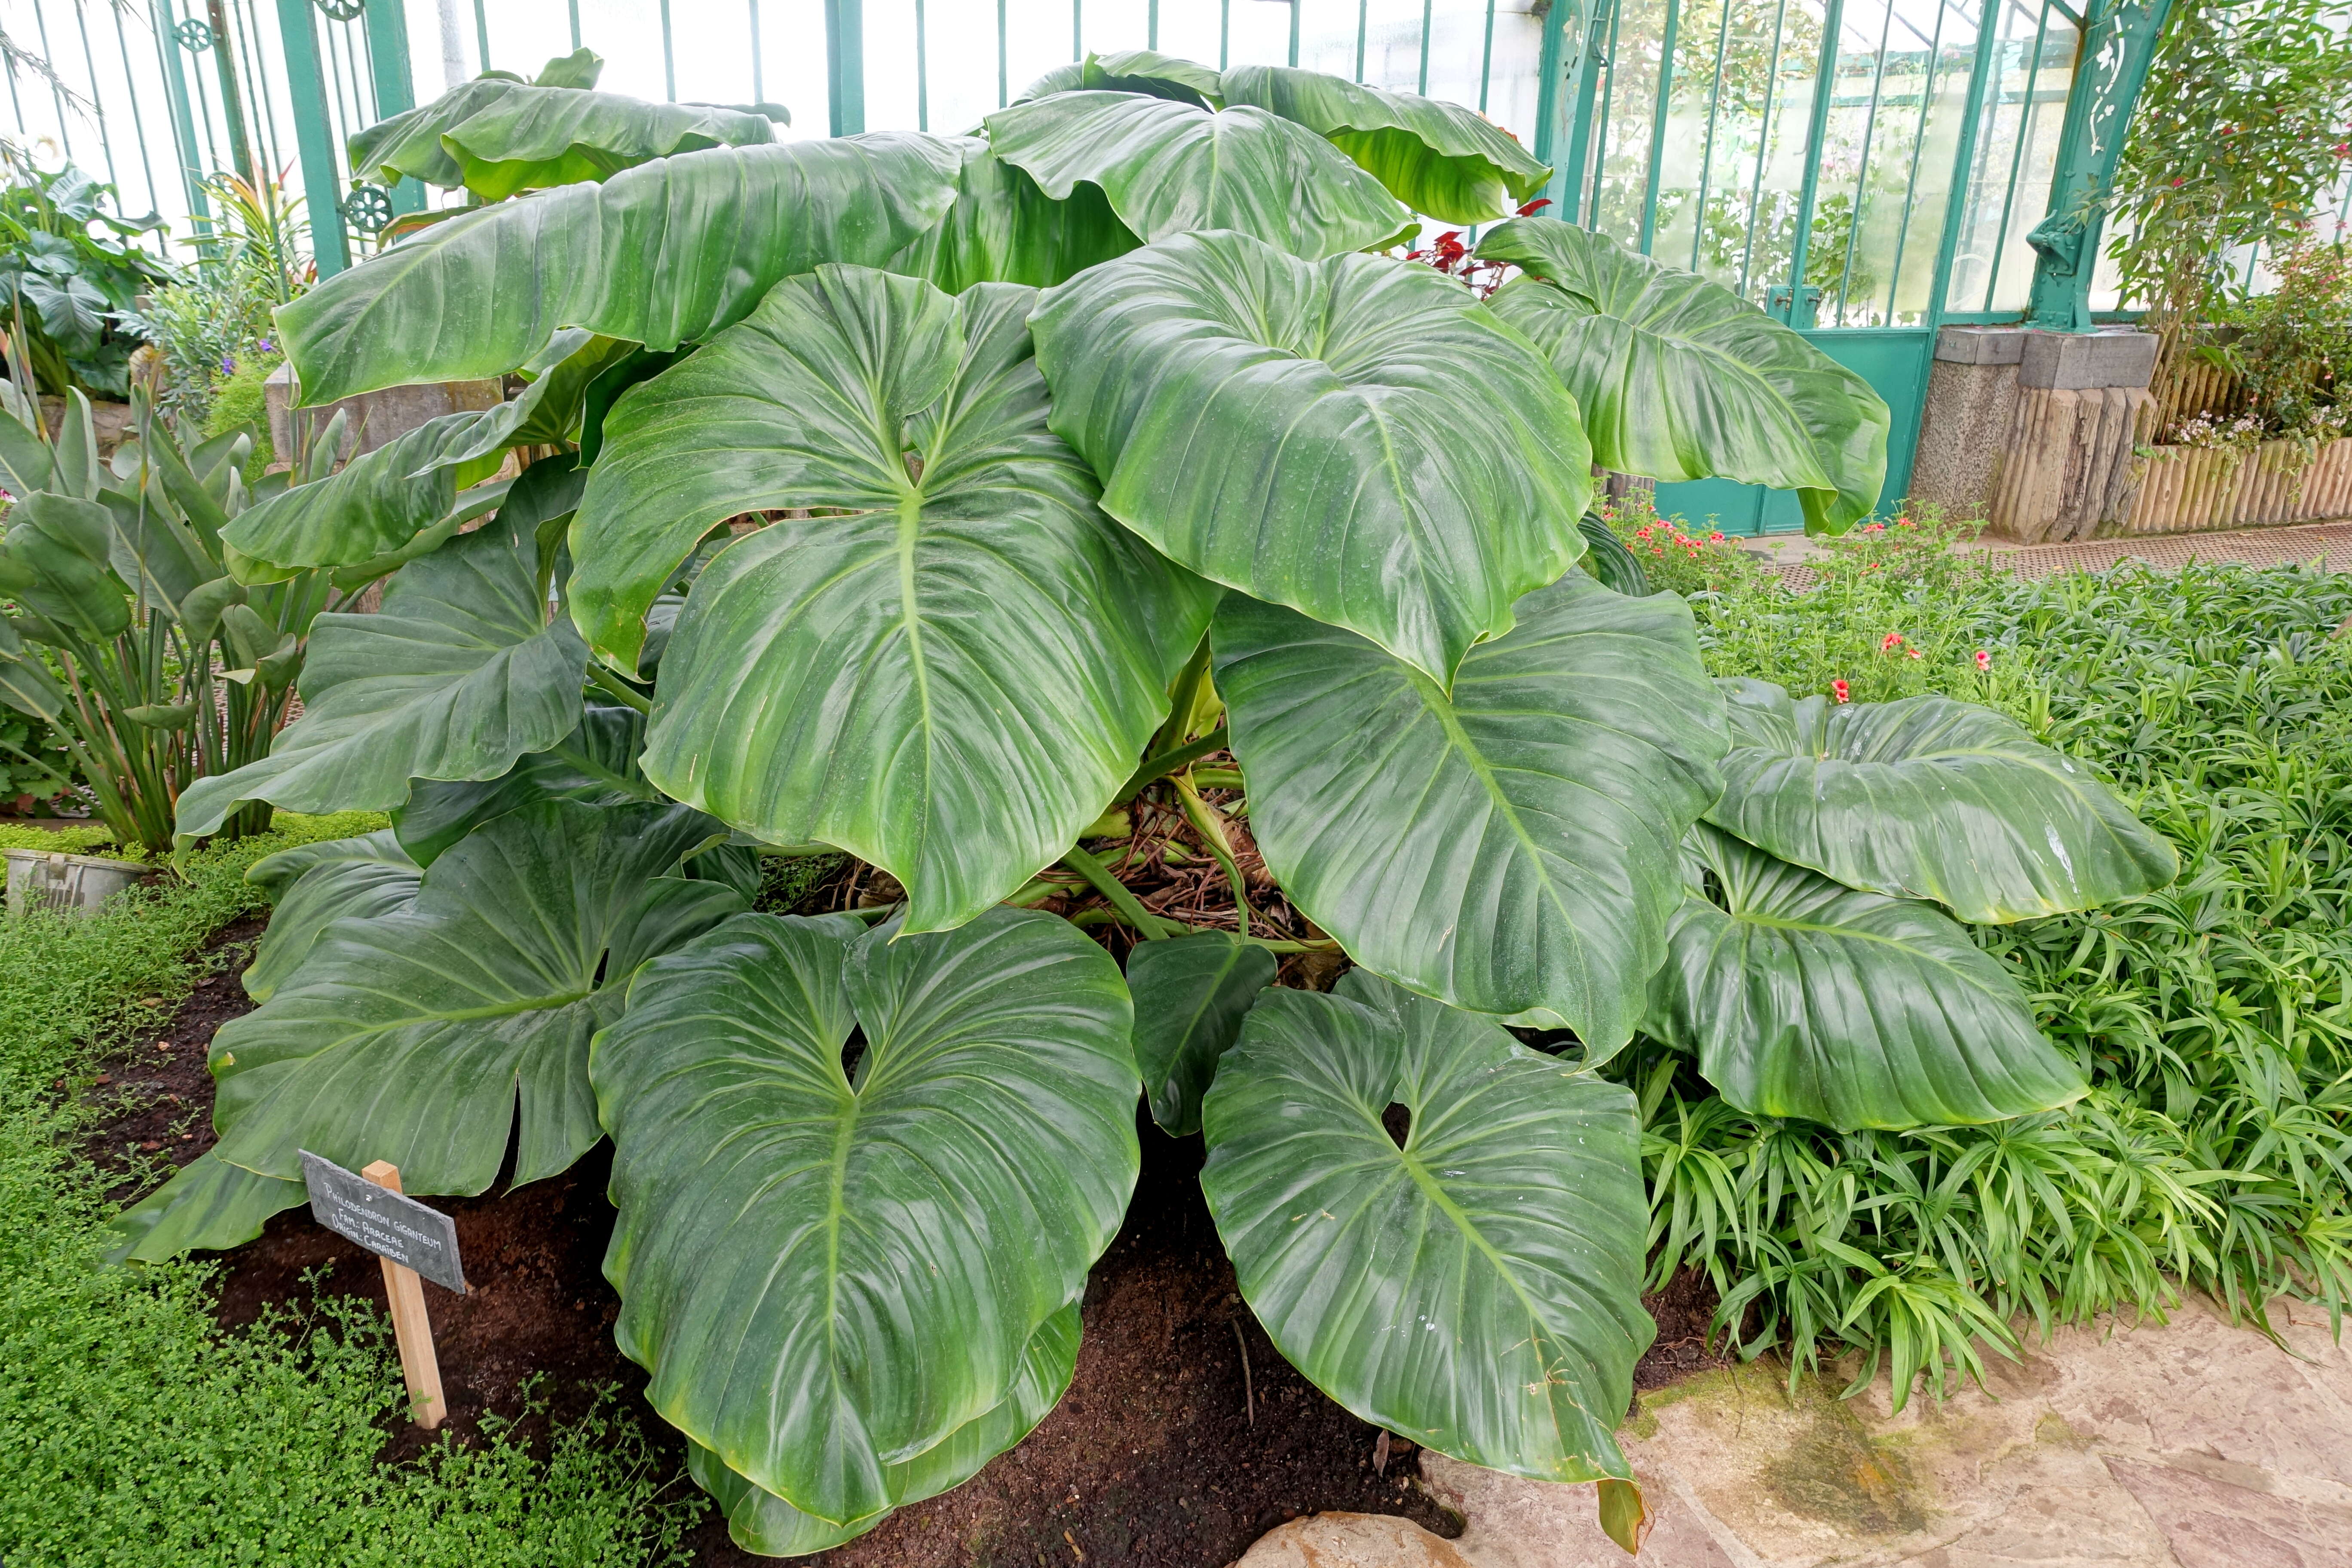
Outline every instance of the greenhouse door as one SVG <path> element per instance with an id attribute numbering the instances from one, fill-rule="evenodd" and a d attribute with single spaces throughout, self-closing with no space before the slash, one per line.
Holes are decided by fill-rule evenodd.
<path id="1" fill-rule="evenodd" d="M 2024 237 L 2044 211 L 2081 32 L 2061 0 L 1591 0 L 1567 23 L 1553 211 L 1717 280 L 1790 324 L 1877 389 L 1892 412 L 1885 508 L 1906 496 L 1937 329 L 1948 322 L 2016 318 L 2029 293 L 2035 258 Z M 1659 487 L 1659 509 L 1739 534 L 1801 528 L 1795 497 L 1716 479 Z"/>

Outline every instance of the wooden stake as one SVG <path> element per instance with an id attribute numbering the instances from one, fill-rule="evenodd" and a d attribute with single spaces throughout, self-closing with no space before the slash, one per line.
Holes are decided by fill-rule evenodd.
<path id="1" fill-rule="evenodd" d="M 404 1383 L 414 1409 L 415 1424 L 424 1430 L 433 1431 L 446 1418 L 446 1406 L 419 1274 L 388 1258 L 380 1258 Z M 364 1167 L 359 1174 L 373 1184 L 398 1194 L 402 1191 L 399 1169 L 389 1162 L 378 1161 Z"/>

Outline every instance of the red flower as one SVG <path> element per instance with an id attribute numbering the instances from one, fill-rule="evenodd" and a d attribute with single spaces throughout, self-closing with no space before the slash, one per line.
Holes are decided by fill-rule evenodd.
<path id="1" fill-rule="evenodd" d="M 1975 652 L 1974 658 L 1978 668 L 1981 671 L 1988 671 L 1991 661 L 1991 656 L 1988 650 L 1979 649 Z"/>
<path id="2" fill-rule="evenodd" d="M 1721 531 L 1714 531 L 1709 533 L 1708 538 L 1711 542 L 1721 543 L 1726 542 L 1726 536 Z"/>
<path id="3" fill-rule="evenodd" d="M 1900 633 L 1890 632 L 1883 638 L 1881 646 L 1882 651 L 1891 651 L 1903 644 L 1905 639 Z"/>
<path id="4" fill-rule="evenodd" d="M 1832 692 L 1834 701 L 1839 704 L 1844 704 L 1850 701 L 1849 686 L 1844 679 L 1836 679 L 1832 683 Z"/>

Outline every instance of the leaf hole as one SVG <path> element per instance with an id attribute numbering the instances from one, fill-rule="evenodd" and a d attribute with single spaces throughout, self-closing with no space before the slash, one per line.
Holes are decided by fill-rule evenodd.
<path id="1" fill-rule="evenodd" d="M 844 1075 L 855 1093 L 859 1085 L 858 1072 L 866 1055 L 866 1041 L 861 1027 L 851 1031 L 841 1049 L 841 1065 Z"/>
<path id="2" fill-rule="evenodd" d="M 1405 1149 L 1411 1131 L 1412 1113 L 1408 1107 L 1399 1102 L 1391 1102 L 1381 1114 L 1381 1124 L 1395 1146 L 1401 1150 Z"/>

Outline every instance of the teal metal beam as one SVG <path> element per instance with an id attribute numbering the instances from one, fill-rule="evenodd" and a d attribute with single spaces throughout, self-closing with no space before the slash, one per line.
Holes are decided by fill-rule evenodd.
<path id="1" fill-rule="evenodd" d="M 1543 194 L 1554 203 L 1556 214 L 1563 180 L 1554 159 L 1564 95 L 1560 90 L 1564 68 L 1566 15 L 1571 0 L 1553 0 L 1541 21 L 1537 117 L 1532 153 L 1538 161 L 1555 167 Z M 1361 80 L 1364 65 L 1364 33 L 1360 6 L 1357 76 Z"/>
<path id="2" fill-rule="evenodd" d="M 860 133 L 865 130 L 862 0 L 824 0 L 824 14 L 830 130 L 835 137 Z"/>
<path id="3" fill-rule="evenodd" d="M 1788 305 L 1782 319 L 1793 327 L 1812 327 L 1816 322 L 1805 294 L 1811 236 L 1818 198 L 1819 181 L 1828 119 L 1841 46 L 1844 0 L 1827 0 L 1822 26 L 1822 37 L 1807 126 L 1806 149 L 1793 237 Z M 1860 236 L 1849 230 L 1849 251 Z M 1857 180 L 1857 195 L 1867 170 Z"/>
<path id="4" fill-rule="evenodd" d="M 1591 221 L 1583 210 L 1587 157 L 1591 144 L 1601 72 L 1605 62 L 1604 40 L 1614 12 L 1614 0 L 1588 0 L 1588 11 L 1582 21 L 1577 60 L 1577 89 L 1570 124 L 1570 132 L 1568 149 L 1553 184 L 1560 187 L 1561 209 L 1559 216 L 1572 223 Z M 1555 9 L 1565 1 L 1555 0 Z"/>
<path id="5" fill-rule="evenodd" d="M 180 56 L 182 46 L 177 37 L 178 21 L 171 0 L 156 0 L 157 38 L 184 186 L 195 238 L 200 245 L 211 237 L 210 213 L 203 182 L 206 172 L 198 147 L 190 96 Z"/>
<path id="6" fill-rule="evenodd" d="M 2026 237 L 2037 255 L 2027 316 L 2032 326 L 2078 332 L 2094 330 L 2088 297 L 2114 183 L 2134 106 L 2147 79 L 2170 0 L 2095 0 L 2087 11 L 2056 157 L 2046 216 Z"/>
<path id="7" fill-rule="evenodd" d="M 277 0 L 280 35 L 317 271 L 321 279 L 350 268 L 351 258 L 341 206 L 341 183 L 314 23 L 315 11 L 310 0 Z"/>
<path id="8" fill-rule="evenodd" d="M 415 107 L 404 6 L 400 0 L 366 0 L 365 25 L 376 111 L 384 120 Z M 392 211 L 396 215 L 424 210 L 427 199 L 424 185 L 413 177 L 404 177 L 390 192 Z M 576 8 L 574 21 L 576 47 Z"/>
<path id="9" fill-rule="evenodd" d="M 1983 0 L 1979 9 L 1978 37 L 1960 131 L 1952 163 L 1952 174 L 1932 278 L 1925 325 L 1931 334 L 1937 331 L 1945 319 L 1950 279 L 1971 195 L 1972 171 L 1997 48 L 1996 26 L 2003 0 Z"/>

